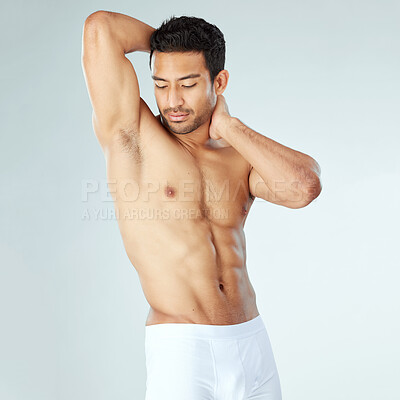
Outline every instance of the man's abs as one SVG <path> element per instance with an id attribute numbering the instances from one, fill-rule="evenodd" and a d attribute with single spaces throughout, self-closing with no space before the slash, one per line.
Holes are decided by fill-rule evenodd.
<path id="1" fill-rule="evenodd" d="M 231 324 L 244 322 L 258 315 L 254 291 L 247 274 L 244 245 L 244 233 L 227 231 L 223 229 L 214 229 L 211 235 L 209 226 L 205 223 L 186 222 L 162 224 L 157 228 L 142 232 L 142 239 L 125 243 L 127 253 L 138 273 L 145 296 L 151 307 L 146 325 L 170 322 L 178 322 L 212 324 Z"/>

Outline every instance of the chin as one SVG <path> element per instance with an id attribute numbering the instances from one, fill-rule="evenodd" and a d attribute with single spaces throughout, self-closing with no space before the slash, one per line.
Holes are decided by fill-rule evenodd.
<path id="1" fill-rule="evenodd" d="M 169 128 L 173 133 L 183 135 L 187 134 L 193 131 L 195 129 L 191 129 L 191 127 L 189 126 L 181 126 L 181 125 L 176 127 L 169 125 L 168 126 Z"/>

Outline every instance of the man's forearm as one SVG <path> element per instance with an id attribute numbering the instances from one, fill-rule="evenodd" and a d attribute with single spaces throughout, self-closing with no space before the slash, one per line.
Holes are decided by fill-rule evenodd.
<path id="1" fill-rule="evenodd" d="M 125 54 L 130 53 L 135 51 L 150 52 L 150 36 L 156 29 L 147 24 L 134 18 L 124 14 L 108 11 L 101 10 L 90 15 L 85 22 L 85 26 L 94 25 L 103 29 L 107 29 L 112 34 L 116 41 L 121 47 Z"/>
<path id="2" fill-rule="evenodd" d="M 320 168 L 317 162 L 311 157 L 305 154 L 285 146 L 251 129 L 238 119 L 232 116 L 226 124 L 221 136 L 233 146 L 257 171 L 269 187 L 275 187 L 277 182 L 285 182 L 289 184 L 293 182 L 299 182 L 304 191 L 315 190 L 316 182 L 319 181 Z"/>

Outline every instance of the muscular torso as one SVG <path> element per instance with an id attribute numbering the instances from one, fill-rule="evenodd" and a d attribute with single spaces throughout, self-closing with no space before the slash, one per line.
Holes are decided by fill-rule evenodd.
<path id="1" fill-rule="evenodd" d="M 165 129 L 155 117 L 139 134 L 126 129 L 118 131 L 107 151 L 107 173 L 122 238 L 128 256 L 138 273 L 145 297 L 150 305 L 150 311 L 145 325 L 173 322 L 225 325 L 245 322 L 258 315 L 254 291 L 247 275 L 244 224 L 254 198 L 249 195 L 248 177 L 250 165 L 233 147 L 222 141 L 215 141 L 196 149 L 186 145 Z"/>

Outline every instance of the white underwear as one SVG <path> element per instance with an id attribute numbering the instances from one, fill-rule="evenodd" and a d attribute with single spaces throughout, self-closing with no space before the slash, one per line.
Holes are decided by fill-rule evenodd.
<path id="1" fill-rule="evenodd" d="M 179 323 L 166 323 L 145 326 L 145 348 L 147 377 L 146 384 L 146 395 L 145 400 L 281 400 L 282 396 L 279 377 L 267 331 L 260 314 L 253 319 L 243 323 L 230 325 L 214 325 Z"/>

